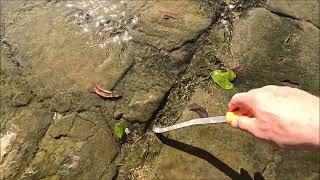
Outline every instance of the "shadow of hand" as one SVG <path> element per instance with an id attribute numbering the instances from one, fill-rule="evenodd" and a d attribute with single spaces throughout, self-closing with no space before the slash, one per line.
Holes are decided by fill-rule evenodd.
<path id="1" fill-rule="evenodd" d="M 239 180 L 253 180 L 248 172 L 241 168 L 240 173 L 237 172 L 213 155 L 207 151 L 203 149 L 183 143 L 166 137 L 161 134 L 156 134 L 156 135 L 160 140 L 160 141 L 169 146 L 174 148 L 179 149 L 179 150 L 197 157 L 202 159 L 206 161 L 232 179 Z M 254 174 L 254 180 L 264 180 L 264 179 L 260 172 Z"/>

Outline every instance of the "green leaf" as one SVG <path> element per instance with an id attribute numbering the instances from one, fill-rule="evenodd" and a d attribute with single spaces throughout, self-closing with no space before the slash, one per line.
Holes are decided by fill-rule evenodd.
<path id="1" fill-rule="evenodd" d="M 228 69 L 226 70 L 215 70 L 210 73 L 212 74 L 210 74 L 214 82 L 218 84 L 221 88 L 227 89 L 231 89 L 233 88 L 233 84 L 230 82 L 233 81 L 236 77 L 236 75 L 232 70 Z"/>
<path id="2" fill-rule="evenodd" d="M 123 123 L 119 122 L 115 124 L 114 131 L 115 135 L 120 139 L 122 138 L 125 132 L 124 131 L 124 127 Z"/>

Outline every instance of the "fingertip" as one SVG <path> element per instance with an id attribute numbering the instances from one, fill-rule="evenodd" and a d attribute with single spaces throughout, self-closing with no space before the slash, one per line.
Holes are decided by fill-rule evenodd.
<path id="1" fill-rule="evenodd" d="M 237 110 L 241 108 L 250 108 L 253 104 L 253 100 L 249 93 L 245 92 L 243 93 L 238 93 L 233 96 L 230 101 L 228 105 L 228 110 L 232 112 Z"/>
<path id="2" fill-rule="evenodd" d="M 238 128 L 238 121 L 237 120 L 233 120 L 231 124 L 232 127 L 237 128 Z"/>
<path id="3" fill-rule="evenodd" d="M 237 106 L 237 105 L 230 102 L 228 106 L 228 111 L 231 112 L 235 111 L 240 108 Z"/>

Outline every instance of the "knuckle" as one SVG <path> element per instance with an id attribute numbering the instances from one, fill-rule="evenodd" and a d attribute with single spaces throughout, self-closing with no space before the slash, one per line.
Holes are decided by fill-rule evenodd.
<path id="1" fill-rule="evenodd" d="M 268 85 L 263 87 L 266 89 L 276 89 L 280 86 L 272 85 Z"/>
<path id="2" fill-rule="evenodd" d="M 292 88 L 288 86 L 281 86 L 280 89 L 285 90 L 291 90 Z"/>
<path id="3" fill-rule="evenodd" d="M 252 89 L 247 92 L 251 94 L 256 94 L 260 89 Z"/>
<path id="4" fill-rule="evenodd" d="M 238 126 L 240 129 L 247 130 L 246 126 L 245 125 L 242 120 L 238 120 Z"/>
<path id="5" fill-rule="evenodd" d="M 254 98 L 256 101 L 256 105 L 262 105 L 269 101 L 272 98 L 273 94 L 272 92 L 266 91 L 261 91 L 259 92 L 254 94 Z"/>

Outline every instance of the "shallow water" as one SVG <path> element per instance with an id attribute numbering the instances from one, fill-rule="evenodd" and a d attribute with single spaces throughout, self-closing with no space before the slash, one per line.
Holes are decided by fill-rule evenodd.
<path id="1" fill-rule="evenodd" d="M 319 93 L 319 61 L 319 10 L 315 1 L 289 1 L 272 0 L 198 1 L 103 0 L 51 1 L 11 1 L 1 0 L 1 82 L 0 134 L 1 146 L 0 179 L 187 179 L 252 179 L 256 178 L 275 179 L 319 179 L 319 152 L 295 152 L 284 150 L 268 142 L 262 141 L 247 133 L 224 124 L 194 126 L 177 130 L 157 136 L 151 130 L 153 125 L 165 126 L 199 117 L 196 113 L 189 111 L 188 105 L 195 103 L 204 107 L 209 116 L 220 116 L 226 113 L 227 105 L 234 94 L 270 84 L 294 86 L 314 93 Z M 230 69 L 241 66 L 234 83 L 234 88 L 230 90 L 222 89 L 211 80 L 210 73 L 215 69 Z M 94 92 L 94 84 L 103 92 L 121 92 L 122 98 L 104 98 Z M 122 123 L 125 136 L 120 139 L 115 135 L 115 126 Z"/>
<path id="2" fill-rule="evenodd" d="M 74 24 L 80 26 L 84 31 L 75 33 L 86 33 L 91 35 L 89 36 L 98 36 L 99 38 L 98 42 L 92 42 L 96 45 L 101 48 L 105 47 L 108 43 L 117 43 L 126 42 L 132 39 L 131 35 L 129 34 L 128 29 L 137 22 L 138 17 L 134 17 L 130 16 L 127 12 L 127 2 L 123 0 L 121 1 L 109 1 L 91 0 L 89 1 L 84 0 L 80 1 L 68 1 L 64 3 L 58 4 L 74 10 L 70 15 L 71 21 Z M 91 43 L 88 40 L 87 44 Z"/>

